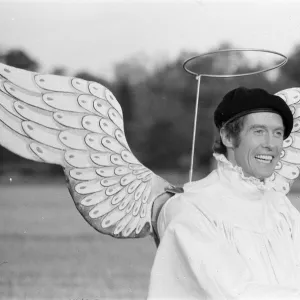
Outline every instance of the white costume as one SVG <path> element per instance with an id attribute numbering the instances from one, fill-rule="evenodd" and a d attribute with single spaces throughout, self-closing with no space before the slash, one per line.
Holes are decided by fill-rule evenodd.
<path id="1" fill-rule="evenodd" d="M 158 223 L 158 230 L 161 242 L 156 255 L 151 275 L 148 299 L 236 299 L 240 300 L 249 299 L 258 299 L 283 300 L 300 299 L 300 214 L 283 193 L 275 192 L 271 181 L 262 182 L 252 177 L 245 177 L 240 167 L 235 167 L 222 155 L 214 154 L 219 166 L 208 177 L 195 183 L 187 184 L 184 188 L 185 192 L 172 197 L 164 206 L 159 216 Z"/>

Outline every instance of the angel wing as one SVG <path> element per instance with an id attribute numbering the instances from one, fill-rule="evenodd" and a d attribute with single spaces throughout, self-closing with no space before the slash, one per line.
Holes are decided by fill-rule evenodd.
<path id="1" fill-rule="evenodd" d="M 271 179 L 275 184 L 275 190 L 282 192 L 286 194 L 289 192 L 292 185 L 299 175 L 300 161 L 300 95 L 300 88 L 290 88 L 278 92 L 275 95 L 279 96 L 287 103 L 291 110 L 293 114 L 294 122 L 292 131 L 289 137 L 283 141 L 283 149 L 281 155 L 281 159 L 276 167 Z"/>
<path id="2" fill-rule="evenodd" d="M 151 209 L 156 198 L 161 195 L 170 184 L 155 174 L 139 162 L 132 153 L 125 138 L 122 111 L 121 107 L 110 90 L 98 83 L 85 81 L 81 79 L 54 75 L 43 75 L 0 64 L 0 144 L 14 153 L 31 160 L 61 165 L 64 169 L 68 184 L 69 190 L 77 208 L 86 221 L 98 231 L 116 237 L 141 237 L 151 233 Z"/>

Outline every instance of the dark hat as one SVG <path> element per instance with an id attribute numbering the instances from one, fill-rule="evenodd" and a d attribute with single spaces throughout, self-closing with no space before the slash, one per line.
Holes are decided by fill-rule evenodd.
<path id="1" fill-rule="evenodd" d="M 217 128 L 220 129 L 226 124 L 240 117 L 251 113 L 258 112 L 274 112 L 280 115 L 282 118 L 285 130 L 284 138 L 287 138 L 291 132 L 293 127 L 293 116 L 291 111 L 289 107 L 286 103 L 281 97 L 270 94 L 266 91 L 258 88 L 250 89 L 243 87 L 239 87 L 227 93 L 216 109 L 214 115 L 214 121 Z"/>

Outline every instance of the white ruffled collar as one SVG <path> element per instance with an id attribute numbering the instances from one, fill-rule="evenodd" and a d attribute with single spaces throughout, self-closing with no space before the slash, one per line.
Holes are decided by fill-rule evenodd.
<path id="1" fill-rule="evenodd" d="M 224 155 L 218 154 L 213 154 L 219 166 L 206 177 L 198 181 L 191 182 L 184 185 L 185 192 L 189 192 L 191 197 L 195 195 L 195 205 L 206 215 L 208 219 L 220 222 L 226 226 L 242 228 L 257 233 L 264 233 L 274 229 L 275 224 L 280 220 L 279 216 L 274 210 L 274 193 L 270 191 L 274 189 L 274 183 L 268 178 L 262 181 L 254 177 L 247 177 L 243 172 L 242 168 L 238 166 L 234 166 Z M 205 190 L 206 186 L 210 186 L 211 184 L 215 185 L 211 189 Z M 198 197 L 200 192 L 204 197 Z"/>
<path id="2" fill-rule="evenodd" d="M 249 186 L 249 188 L 255 189 L 261 191 L 269 190 L 274 188 L 274 182 L 272 181 L 268 178 L 263 181 L 260 180 L 252 176 L 249 177 L 245 175 L 241 167 L 236 165 L 235 167 L 230 161 L 226 160 L 228 159 L 222 154 L 214 153 L 213 155 L 217 161 L 218 163 L 218 172 L 224 175 L 223 177 L 229 179 L 230 177 L 230 181 L 235 184 L 237 183 L 236 180 L 241 181 L 241 183 L 244 183 Z"/>

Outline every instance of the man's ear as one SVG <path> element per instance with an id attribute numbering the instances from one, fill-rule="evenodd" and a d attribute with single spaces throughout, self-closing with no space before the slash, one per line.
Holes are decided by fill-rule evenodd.
<path id="1" fill-rule="evenodd" d="M 220 136 L 224 145 L 228 148 L 234 148 L 234 145 L 232 137 L 228 135 L 226 131 L 222 128 L 220 131 Z"/>

